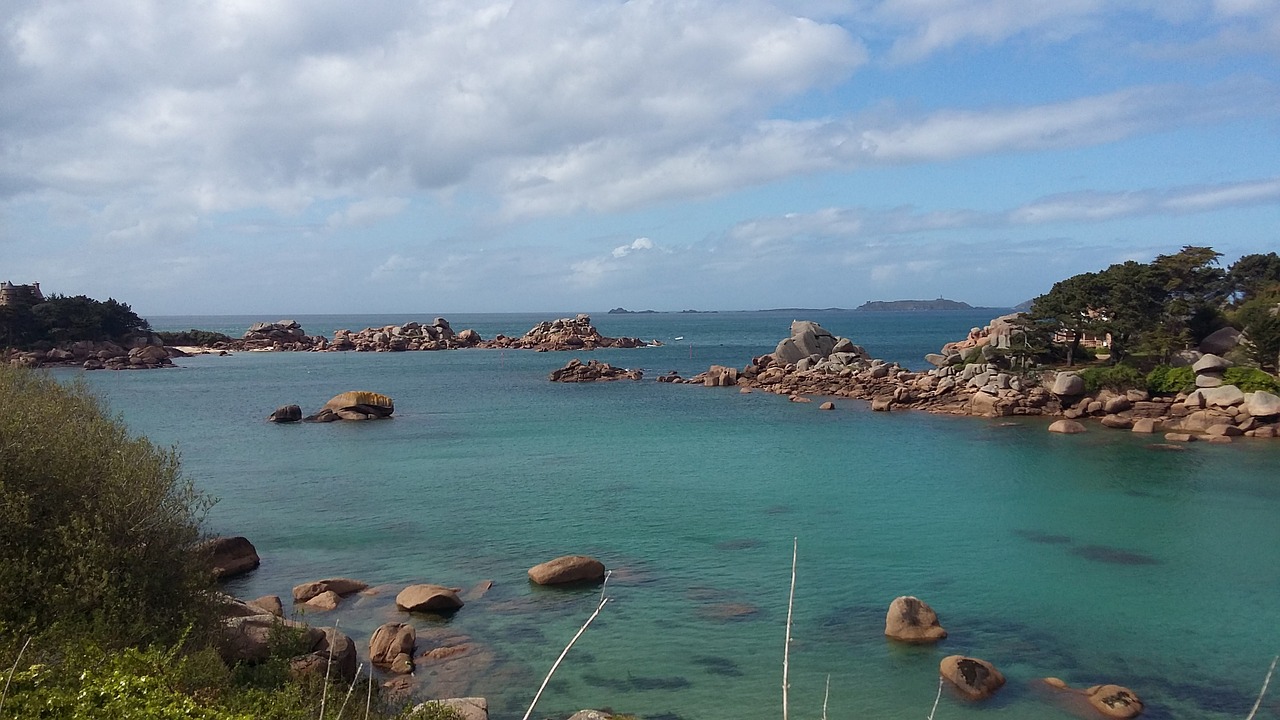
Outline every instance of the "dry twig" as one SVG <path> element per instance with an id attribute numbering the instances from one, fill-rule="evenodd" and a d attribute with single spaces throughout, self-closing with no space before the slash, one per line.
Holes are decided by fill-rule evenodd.
<path id="1" fill-rule="evenodd" d="M 789 649 L 791 641 L 791 634 L 794 594 L 796 575 L 796 564 L 798 552 L 798 538 L 793 538 L 793 557 L 790 592 L 789 597 L 783 662 L 782 697 L 782 714 L 783 720 L 788 720 L 788 701 L 789 685 L 788 681 L 789 667 Z"/>
<path id="2" fill-rule="evenodd" d="M 1253 720 L 1259 708 L 1267 690 L 1269 683 L 1274 672 L 1278 661 L 1280 661 L 1280 656 L 1276 656 L 1271 664 L 1261 689 L 1260 694 L 1246 720 Z"/>
<path id="3" fill-rule="evenodd" d="M 609 600 L 604 594 L 611 571 L 606 574 L 601 591 L 601 598 L 595 610 L 569 642 L 559 656 L 544 679 L 522 720 L 528 720 L 551 678 L 571 648 L 597 616 Z"/>

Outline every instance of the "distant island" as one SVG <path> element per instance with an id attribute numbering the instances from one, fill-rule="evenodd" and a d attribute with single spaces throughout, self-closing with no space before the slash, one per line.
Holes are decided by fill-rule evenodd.
<path id="1" fill-rule="evenodd" d="M 855 309 L 859 311 L 894 311 L 917 312 L 971 310 L 975 308 L 967 303 L 943 298 L 938 298 L 934 300 L 907 300 L 885 301 L 869 301 Z"/>
<path id="2" fill-rule="evenodd" d="M 658 314 L 658 311 L 650 309 L 638 311 L 632 311 L 622 307 L 617 307 L 607 311 L 607 314 L 615 315 L 620 314 Z"/>

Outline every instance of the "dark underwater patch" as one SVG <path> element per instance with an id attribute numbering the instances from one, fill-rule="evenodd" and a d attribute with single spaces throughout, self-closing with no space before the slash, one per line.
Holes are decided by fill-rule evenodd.
<path id="1" fill-rule="evenodd" d="M 744 675 L 738 664 L 730 658 L 719 656 L 701 656 L 693 658 L 693 663 L 701 667 L 709 674 L 734 677 L 738 677 Z"/>
<path id="2" fill-rule="evenodd" d="M 747 538 L 739 538 L 723 541 L 715 544 L 714 546 L 717 550 L 726 551 L 742 550 L 758 548 L 763 546 L 763 542 L 757 539 Z"/>
<path id="3" fill-rule="evenodd" d="M 1068 544 L 1072 542 L 1072 538 L 1067 535 L 1051 534 L 1029 529 L 1015 529 L 1012 533 L 1030 542 L 1041 544 Z"/>
<path id="4" fill-rule="evenodd" d="M 1104 545 L 1087 545 L 1073 548 L 1069 552 L 1078 556 L 1091 561 L 1109 564 L 1133 566 L 1152 565 L 1161 564 L 1160 560 L 1151 556 Z"/>

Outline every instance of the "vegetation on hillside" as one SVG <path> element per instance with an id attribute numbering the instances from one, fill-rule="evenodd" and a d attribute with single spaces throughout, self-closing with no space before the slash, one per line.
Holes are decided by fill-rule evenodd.
<path id="1" fill-rule="evenodd" d="M 135 437 L 80 383 L 61 385 L 45 373 L 0 365 L 0 532 L 0 665 L 6 676 L 0 700 L 0 717 L 26 719 L 172 718 L 313 720 L 322 706 L 324 679 L 290 673 L 288 659 L 297 653 L 282 625 L 276 656 L 261 664 L 226 666 L 218 652 L 218 596 L 205 555 L 200 550 L 200 520 L 211 502 L 182 475 L 176 453 Z M 395 714 L 385 708 L 366 679 L 327 690 L 329 699 L 357 693 L 346 717 L 453 720 L 457 714 L 445 709 Z M 367 692 L 372 695 L 373 713 L 364 714 Z M 338 702 L 324 716 L 338 717 Z"/>
<path id="2" fill-rule="evenodd" d="M 1028 330 L 1039 339 L 1039 349 L 1047 352 L 1051 344 L 1046 339 L 1055 335 L 1064 343 L 1066 364 L 1073 365 L 1082 355 L 1082 342 L 1087 336 L 1110 337 L 1108 352 L 1113 363 L 1134 360 L 1145 366 L 1168 363 L 1177 352 L 1195 347 L 1212 332 L 1231 325 L 1245 334 L 1242 350 L 1262 369 L 1275 372 L 1280 358 L 1280 257 L 1274 253 L 1245 255 L 1225 270 L 1218 265 L 1221 254 L 1208 247 L 1186 246 L 1175 254 L 1159 256 L 1149 263 L 1126 261 L 1099 271 L 1079 274 L 1056 283 L 1049 292 L 1032 301 Z"/>
<path id="3" fill-rule="evenodd" d="M 112 299 L 101 301 L 82 295 L 74 296 L 53 295 L 43 301 L 33 302 L 28 298 L 22 298 L 17 302 L 0 306 L 0 346 L 25 350 L 66 344 L 81 341 L 99 341 L 124 342 L 131 336 L 150 331 L 149 324 L 133 312 L 129 305 Z"/>

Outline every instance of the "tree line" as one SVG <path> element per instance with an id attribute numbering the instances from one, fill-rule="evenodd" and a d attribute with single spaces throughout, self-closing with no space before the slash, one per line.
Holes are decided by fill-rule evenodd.
<path id="1" fill-rule="evenodd" d="M 1177 352 L 1194 348 L 1213 332 L 1230 325 L 1245 334 L 1241 348 L 1258 367 L 1275 373 L 1280 354 L 1280 257 L 1275 252 L 1245 255 L 1224 269 L 1219 262 L 1222 255 L 1209 247 L 1185 246 L 1177 253 L 1157 256 L 1151 263 L 1125 261 L 1096 272 L 1081 273 L 1054 284 L 1050 291 L 1034 300 L 1025 324 L 1029 336 L 1039 341 L 1027 348 L 1042 355 L 1053 353 L 1052 336 L 1064 341 L 1066 363 L 1071 366 L 1080 358 L 1082 340 L 1087 336 L 1110 336 L 1109 351 L 1113 362 L 1128 361 L 1154 365 L 1168 362 Z"/>
<path id="2" fill-rule="evenodd" d="M 133 312 L 129 305 L 112 299 L 101 301 L 83 295 L 67 296 L 55 294 L 42 301 L 34 302 L 24 299 L 0 306 L 0 346 L 25 350 L 62 345 L 82 341 L 108 341 L 120 343 L 133 335 L 150 331 L 149 323 Z"/>

